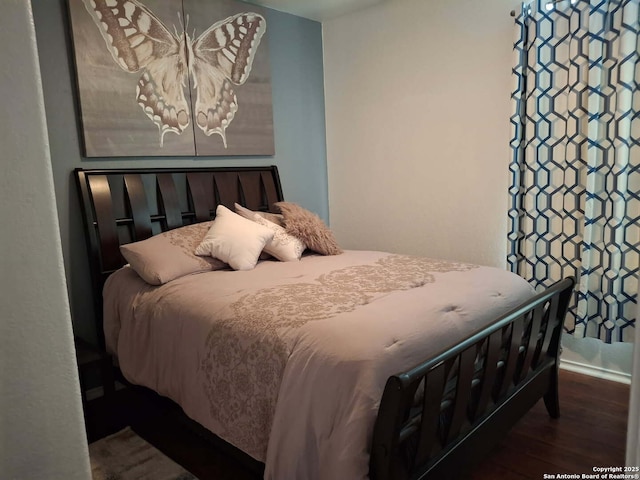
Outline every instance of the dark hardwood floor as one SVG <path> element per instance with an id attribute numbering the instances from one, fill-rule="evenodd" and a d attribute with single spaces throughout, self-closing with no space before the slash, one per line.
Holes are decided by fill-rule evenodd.
<path id="1" fill-rule="evenodd" d="M 475 469 L 471 480 L 508 479 L 542 479 L 545 474 L 591 474 L 594 466 L 624 466 L 629 396 L 629 386 L 622 384 L 561 370 L 560 383 L 560 394 L 561 416 L 556 420 L 549 418 L 543 403 L 539 402 L 511 431 L 501 444 L 494 450 L 493 454 Z"/>
<path id="2" fill-rule="evenodd" d="M 561 418 L 554 420 L 549 417 L 541 401 L 520 421 L 486 459 L 474 469 L 470 480 L 497 480 L 543 479 L 545 474 L 572 474 L 593 473 L 594 466 L 623 466 L 624 462 L 629 393 L 629 386 L 562 370 L 560 378 Z M 221 445 L 214 446 L 209 438 L 205 438 L 186 424 L 174 405 L 169 402 L 150 401 L 148 394 L 142 391 L 127 389 L 117 392 L 109 409 L 101 399 L 90 402 L 87 408 L 87 425 L 90 442 L 130 424 L 137 433 L 202 480 L 258 480 L 261 476 L 255 465 L 251 468 L 246 467 Z"/>

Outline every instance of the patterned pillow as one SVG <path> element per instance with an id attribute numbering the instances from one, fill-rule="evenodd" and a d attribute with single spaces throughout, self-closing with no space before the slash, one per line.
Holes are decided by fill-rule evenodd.
<path id="1" fill-rule="evenodd" d="M 287 232 L 303 241 L 309 249 L 324 255 L 337 255 L 343 252 L 337 243 L 331 231 L 317 215 L 296 204 L 288 202 L 279 202 L 274 205 L 283 213 L 285 228 Z"/>
<path id="2" fill-rule="evenodd" d="M 252 221 L 255 214 L 256 214 L 269 221 L 283 227 L 284 223 L 282 214 L 276 214 L 268 212 L 258 211 L 254 211 L 235 203 L 234 206 L 236 213 Z"/>
<path id="3" fill-rule="evenodd" d="M 195 256 L 194 251 L 214 222 L 203 222 L 171 230 L 138 242 L 122 245 L 120 251 L 126 260 L 137 274 L 148 283 L 152 285 L 160 285 L 188 274 L 222 269 L 228 266 L 216 258 Z"/>
<path id="4" fill-rule="evenodd" d="M 274 238 L 264 246 L 264 251 L 283 262 L 299 260 L 306 247 L 303 241 L 296 237 L 287 233 L 285 228 L 270 221 L 264 218 L 260 215 L 256 213 L 253 218 L 253 221 L 268 228 L 274 232 Z"/>
<path id="5" fill-rule="evenodd" d="M 210 229 L 202 241 L 195 250 L 196 255 L 205 256 L 209 255 L 227 263 L 235 270 L 249 270 L 254 268 L 265 245 L 273 238 L 274 234 L 270 229 L 258 224 L 235 213 L 222 205 L 218 205 L 216 212 L 216 217 Z"/>

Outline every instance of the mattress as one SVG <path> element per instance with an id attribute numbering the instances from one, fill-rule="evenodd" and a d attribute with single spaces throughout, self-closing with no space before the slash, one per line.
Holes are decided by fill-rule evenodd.
<path id="1" fill-rule="evenodd" d="M 108 350 L 116 356 L 124 376 L 132 383 L 146 386 L 178 403 L 189 417 L 265 464 L 265 479 L 367 479 L 369 457 L 368 448 L 382 392 L 387 378 L 439 353 L 531 297 L 534 292 L 524 279 L 500 269 L 418 257 L 367 251 L 348 251 L 336 256 L 307 255 L 297 262 L 262 261 L 251 271 L 215 271 L 185 276 L 158 287 L 148 285 L 126 266 L 110 276 L 104 288 L 104 325 Z"/>

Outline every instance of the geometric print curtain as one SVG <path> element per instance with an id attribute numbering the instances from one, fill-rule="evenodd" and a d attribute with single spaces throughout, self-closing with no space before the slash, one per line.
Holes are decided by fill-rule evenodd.
<path id="1" fill-rule="evenodd" d="M 538 0 L 525 6 L 516 20 L 517 37 L 514 48 L 515 57 L 511 148 L 508 264 L 511 270 L 526 278 L 538 291 L 567 276 L 576 276 L 577 286 L 564 329 L 577 337 L 594 337 L 607 343 L 633 341 L 638 290 L 638 268 L 640 256 L 640 34 L 639 0 Z"/>

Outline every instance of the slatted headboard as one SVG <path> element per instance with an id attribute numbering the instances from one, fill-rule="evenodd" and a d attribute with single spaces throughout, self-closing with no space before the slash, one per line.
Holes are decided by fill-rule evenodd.
<path id="1" fill-rule="evenodd" d="M 284 199 L 276 166 L 263 167 L 234 167 L 179 169 L 75 169 L 75 175 L 81 199 L 81 204 L 89 255 L 99 339 L 103 347 L 102 326 L 102 288 L 108 276 L 126 263 L 119 250 L 120 245 L 145 239 L 167 230 L 198 222 L 208 221 L 214 218 L 216 208 L 220 203 L 233 210 L 235 202 L 254 210 L 273 211 L 273 204 Z"/>

